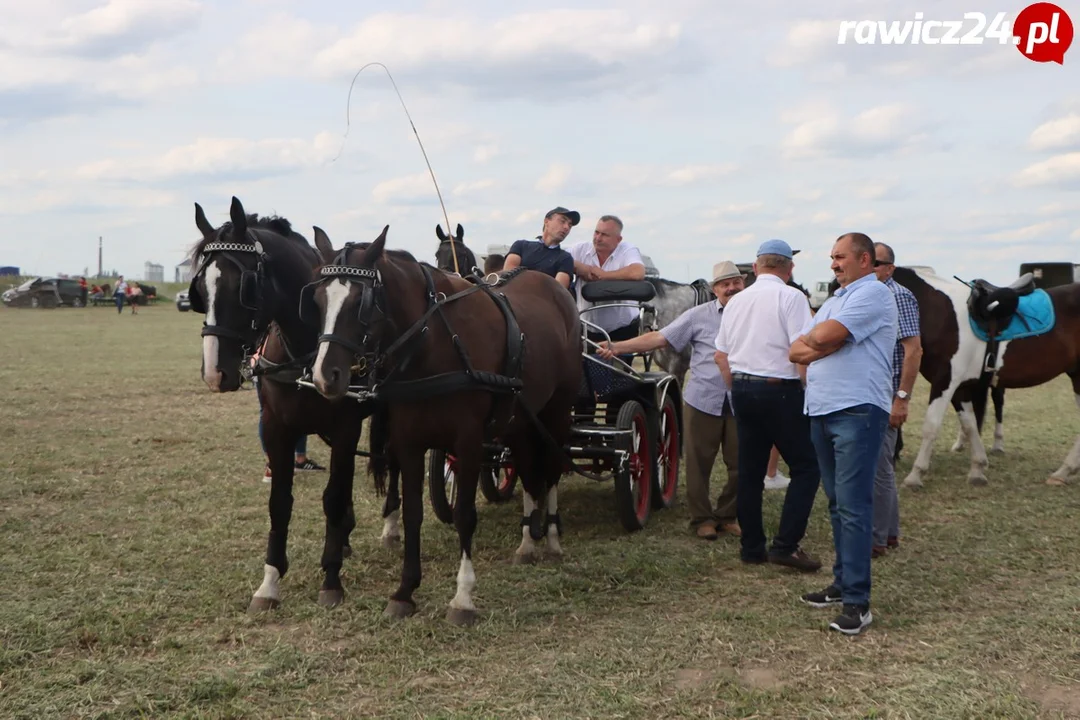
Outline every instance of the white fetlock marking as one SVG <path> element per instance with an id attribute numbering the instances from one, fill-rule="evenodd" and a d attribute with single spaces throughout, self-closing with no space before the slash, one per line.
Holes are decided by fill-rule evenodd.
<path id="1" fill-rule="evenodd" d="M 1072 474 L 1080 470 L 1080 436 L 1078 436 L 1072 448 L 1060 468 L 1053 473 L 1051 477 L 1059 479 L 1066 482 Z M 1079 408 L 1080 406 L 1080 394 L 1075 394 L 1074 398 Z"/>
<path id="2" fill-rule="evenodd" d="M 472 563 L 463 550 L 457 578 L 457 590 L 456 594 L 450 603 L 451 608 L 466 610 L 475 610 L 471 594 L 476 584 L 474 568 Z"/>
<path id="3" fill-rule="evenodd" d="M 261 585 L 254 595 L 255 597 L 276 600 L 280 600 L 280 590 L 279 586 L 280 578 L 280 574 L 277 568 L 267 563 L 264 567 L 264 579 Z"/>
<path id="4" fill-rule="evenodd" d="M 988 466 L 988 460 L 984 446 L 979 435 L 976 421 L 972 409 L 971 403 L 964 402 L 962 406 L 963 410 L 960 415 L 961 428 L 967 435 L 967 439 L 971 449 L 971 472 L 981 475 L 983 469 Z"/>
<path id="5" fill-rule="evenodd" d="M 521 556 L 532 556 L 535 551 L 535 544 L 531 537 L 529 525 L 527 524 L 521 526 L 522 534 L 522 542 L 516 553 Z M 528 521 L 532 513 L 536 508 L 536 504 L 529 493 L 526 491 L 523 495 L 523 517 Z"/>
<path id="6" fill-rule="evenodd" d="M 549 552 L 555 554 L 562 554 L 562 550 L 559 537 L 558 528 L 554 523 L 549 523 L 547 530 L 546 537 Z M 557 486 L 553 486 L 548 490 L 547 501 L 547 511 L 549 515 L 554 515 L 558 513 L 558 490 Z"/>
<path id="7" fill-rule="evenodd" d="M 391 512 L 384 520 L 384 527 L 381 535 L 381 539 L 396 538 L 401 538 L 399 523 L 400 508 Z"/>

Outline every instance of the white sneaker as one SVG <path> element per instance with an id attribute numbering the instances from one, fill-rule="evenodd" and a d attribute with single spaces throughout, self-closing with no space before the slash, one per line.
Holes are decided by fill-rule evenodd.
<path id="1" fill-rule="evenodd" d="M 774 477 L 765 476 L 764 487 L 767 490 L 782 490 L 787 488 L 791 480 L 778 471 Z"/>
<path id="2" fill-rule="evenodd" d="M 272 484 L 272 475 L 270 470 L 268 466 L 265 469 L 264 474 L 262 478 L 262 482 L 266 484 Z"/>

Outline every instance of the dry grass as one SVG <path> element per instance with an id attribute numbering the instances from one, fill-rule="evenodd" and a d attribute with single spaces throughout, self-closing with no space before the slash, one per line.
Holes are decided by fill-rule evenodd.
<path id="1" fill-rule="evenodd" d="M 824 630 L 829 614 L 800 606 L 796 595 L 829 579 L 739 564 L 733 539 L 702 544 L 687 533 L 685 505 L 655 515 L 646 531 L 627 536 L 615 518 L 612 487 L 575 477 L 560 495 L 567 556 L 562 565 L 512 566 L 521 501 L 499 507 L 481 502 L 476 564 L 481 624 L 466 631 L 444 621 L 457 570 L 455 533 L 426 512 L 420 615 L 400 624 L 380 617 L 400 574 L 400 556 L 378 544 L 380 502 L 364 479 L 358 482 L 355 555 L 345 563 L 346 603 L 330 613 L 314 604 L 320 578 L 322 474 L 302 474 L 297 483 L 284 606 L 272 615 L 252 618 L 243 612 L 261 577 L 267 518 L 253 392 L 213 396 L 198 381 L 200 317 L 166 305 L 119 317 L 108 310 L 1 311 L 0 379 L 6 391 L 0 419 L 5 471 L 0 496 L 0 717 L 413 717 L 464 718 L 653 717 L 901 718 L 1080 717 L 1080 585 L 1076 568 L 1078 490 L 1044 486 L 1080 427 L 1065 379 L 1039 389 L 1008 393 L 1005 457 L 992 456 L 989 488 L 968 487 L 964 459 L 947 453 L 957 427 L 950 417 L 924 491 L 901 493 L 903 548 L 874 565 L 876 625 L 860 639 L 840 638 Z M 806 547 L 832 562 L 823 493 L 817 502 Z M 781 497 L 768 492 L 767 521 L 774 528 Z M 905 474 L 915 449 L 914 428 L 900 468 Z M 325 463 L 329 453 L 313 438 L 312 456 Z M 915 429 L 924 405 L 916 403 Z"/>

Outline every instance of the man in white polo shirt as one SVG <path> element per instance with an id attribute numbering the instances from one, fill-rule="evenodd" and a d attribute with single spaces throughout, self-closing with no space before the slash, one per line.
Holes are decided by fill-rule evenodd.
<path id="1" fill-rule="evenodd" d="M 623 222 L 615 215 L 604 215 L 597 222 L 592 243 L 583 242 L 571 246 L 568 250 L 573 258 L 575 273 L 580 280 L 578 291 L 578 304 L 579 312 L 591 306 L 581 295 L 581 290 L 589 281 L 604 280 L 643 280 L 645 276 L 644 262 L 637 248 L 622 239 Z M 604 329 L 613 341 L 630 339 L 638 334 L 638 310 L 632 306 L 604 308 L 586 313 L 584 319 Z"/>
<path id="2" fill-rule="evenodd" d="M 820 481 L 820 469 L 810 434 L 810 420 L 804 412 L 805 368 L 788 359 L 791 345 L 812 321 L 805 295 L 786 284 L 794 268 L 792 248 L 784 240 L 768 240 L 759 247 L 754 268 L 756 282 L 728 301 L 716 339 L 716 361 L 730 390 L 738 434 L 739 480 L 736 510 L 741 531 L 741 561 L 748 563 L 771 562 L 811 573 L 820 569 L 822 563 L 800 549 Z M 774 444 L 792 471 L 777 532 L 768 551 L 762 513 L 764 480 L 771 450 Z"/>

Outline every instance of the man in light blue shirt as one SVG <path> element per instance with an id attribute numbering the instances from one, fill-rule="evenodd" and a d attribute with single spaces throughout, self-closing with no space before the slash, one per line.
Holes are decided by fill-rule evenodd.
<path id="1" fill-rule="evenodd" d="M 792 343 L 790 361 L 808 366 L 805 410 L 811 421 L 811 434 L 821 472 L 822 485 L 828 498 L 836 558 L 833 584 L 821 591 L 804 595 L 802 599 L 815 608 L 842 603 L 843 609 L 829 627 L 846 634 L 858 634 L 872 622 L 870 603 L 874 474 L 892 406 L 893 353 L 898 331 L 898 309 L 892 292 L 874 276 L 875 247 L 871 239 L 863 233 L 849 233 L 838 238 L 832 250 L 832 268 L 841 287 L 815 314 L 809 332 Z"/>

